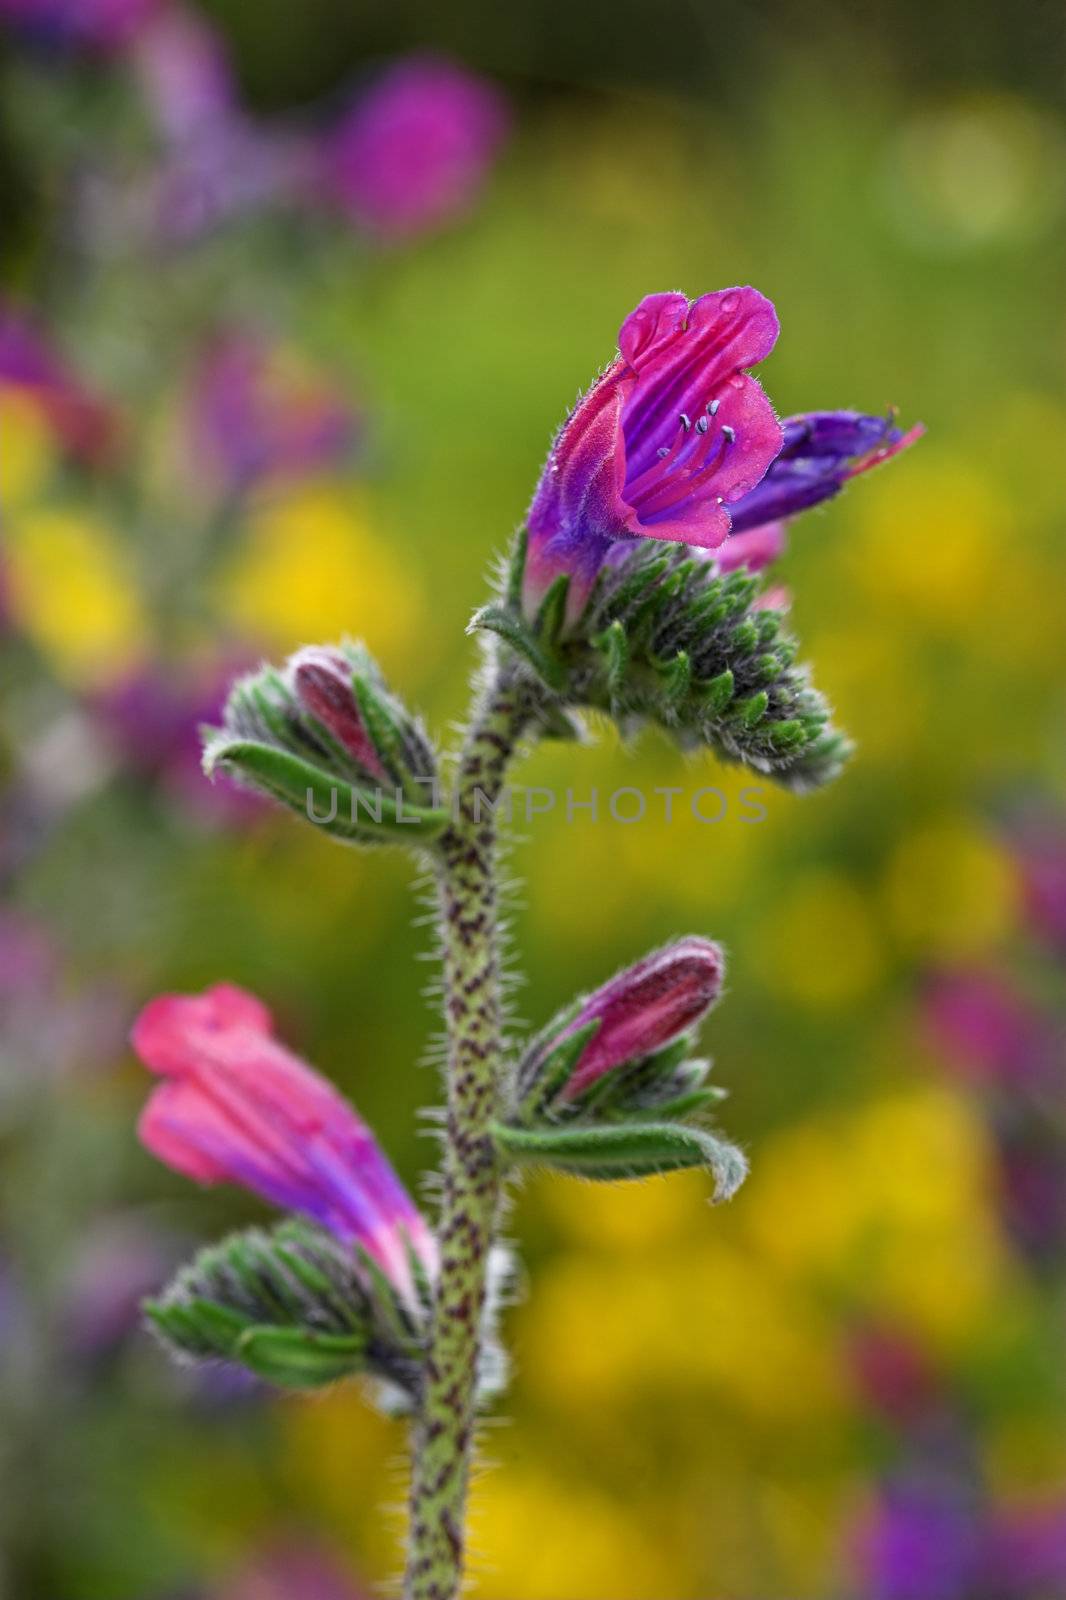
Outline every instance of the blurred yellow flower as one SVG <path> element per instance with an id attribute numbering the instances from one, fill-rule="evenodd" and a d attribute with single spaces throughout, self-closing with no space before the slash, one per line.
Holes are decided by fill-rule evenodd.
<path id="1" fill-rule="evenodd" d="M 646 1249 L 691 1230 L 695 1222 L 706 1224 L 706 1213 L 700 1206 L 708 1200 L 708 1179 L 702 1173 L 685 1172 L 637 1182 L 602 1184 L 562 1181 L 554 1175 L 546 1175 L 536 1183 L 535 1196 L 546 1213 L 565 1229 L 570 1238 L 604 1249 Z"/>
<path id="2" fill-rule="evenodd" d="M 811 642 L 811 656 L 817 663 L 817 679 L 836 708 L 838 722 L 856 742 L 862 762 L 894 757 L 911 746 L 928 717 L 928 685 L 921 675 L 910 671 L 913 664 L 907 642 L 899 631 L 884 624 L 878 628 L 865 616 L 862 627 L 820 634 Z M 907 693 L 899 692 L 905 678 Z"/>
<path id="3" fill-rule="evenodd" d="M 475 1484 L 472 1500 L 472 1592 L 483 1600 L 615 1600 L 662 1600 L 683 1590 L 683 1579 L 672 1566 L 670 1550 L 657 1543 L 633 1514 L 630 1499 L 615 1503 L 603 1493 L 565 1476 L 557 1460 L 540 1470 L 508 1461 L 504 1469 L 492 1472 Z"/>
<path id="4" fill-rule="evenodd" d="M 279 1453 L 288 1481 L 288 1497 L 294 1505 L 313 1508 L 315 1517 L 339 1544 L 346 1546 L 358 1568 L 371 1579 L 394 1574 L 401 1559 L 405 1426 L 400 1420 L 388 1419 L 371 1407 L 355 1385 L 342 1385 L 325 1392 L 312 1403 L 287 1403 L 278 1408 L 279 1423 L 284 1434 L 284 1449 Z M 362 1516 L 353 1523 L 353 1507 L 373 1508 L 374 1516 Z"/>
<path id="5" fill-rule="evenodd" d="M 848 1005 L 868 992 L 883 974 L 884 962 L 880 938 L 866 898 L 844 875 L 826 870 L 808 872 L 784 890 L 769 911 L 753 945 L 759 954 L 761 980 L 770 988 L 812 1009 L 831 1009 Z"/>
<path id="6" fill-rule="evenodd" d="M 853 1112 L 828 1114 L 764 1143 L 743 1197 L 743 1220 L 757 1246 L 785 1269 L 807 1279 L 813 1293 L 821 1286 L 855 1303 L 895 1317 L 940 1344 L 954 1344 L 972 1334 L 977 1316 L 991 1307 L 1006 1281 L 1006 1259 L 990 1205 L 989 1155 L 986 1134 L 976 1109 L 962 1096 L 936 1084 L 898 1092 Z"/>
<path id="7" fill-rule="evenodd" d="M 924 441 L 903 473 L 872 478 L 861 499 L 856 497 L 855 530 L 845 549 L 845 559 L 865 594 L 860 606 L 892 621 L 895 630 L 916 622 L 936 634 L 952 633 L 974 621 L 985 624 L 987 610 L 997 593 L 1004 559 L 1003 538 L 1010 521 L 1010 506 L 993 483 L 965 457 Z"/>
<path id="8" fill-rule="evenodd" d="M 0 383 L 0 509 L 8 512 L 39 494 L 55 462 L 50 426 L 40 408 L 24 390 Z"/>
<path id="9" fill-rule="evenodd" d="M 365 639 L 372 650 L 399 656 L 422 616 L 414 564 L 391 552 L 369 525 L 364 510 L 349 492 L 323 482 L 267 498 L 251 514 L 242 548 L 222 578 L 222 606 L 242 631 L 270 646 L 286 651 L 307 642 L 328 641 L 349 634 Z"/>
<path id="10" fill-rule="evenodd" d="M 1017 875 L 1005 852 L 961 815 L 934 822 L 903 839 L 888 866 L 884 889 L 884 902 L 889 924 L 903 948 L 931 961 L 971 958 L 997 945 L 1012 925 L 1017 907 Z"/>
<path id="11" fill-rule="evenodd" d="M 46 655 L 57 674 L 80 685 L 98 685 L 123 674 L 143 655 L 147 644 L 147 627 L 134 581 L 124 554 L 106 526 L 81 512 L 58 508 L 28 511 L 8 525 L 8 557 L 14 609 L 21 627 Z"/>
<path id="12" fill-rule="evenodd" d="M 553 1262 L 538 1275 L 536 1297 L 522 1309 L 514 1330 L 516 1356 L 527 1381 L 541 1396 L 570 1413 L 631 1404 L 651 1395 L 656 1401 L 710 1387 L 727 1403 L 767 1422 L 827 1415 L 842 1396 L 831 1338 L 813 1301 L 807 1302 L 766 1261 L 714 1233 L 715 1219 L 703 1212 L 707 1236 L 683 1249 L 651 1245 L 643 1252 L 614 1257 L 584 1253 Z"/>

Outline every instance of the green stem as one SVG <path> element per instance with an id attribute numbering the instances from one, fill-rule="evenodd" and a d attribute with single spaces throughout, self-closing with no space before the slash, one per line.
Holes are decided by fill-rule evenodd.
<path id="1" fill-rule="evenodd" d="M 497 1227 L 501 1187 L 500 1169 L 489 1129 L 496 1113 L 501 1077 L 502 1015 L 496 867 L 497 829 L 491 806 L 501 792 L 508 762 L 533 710 L 527 691 L 514 673 L 502 665 L 490 679 L 477 704 L 460 756 L 452 821 L 438 845 L 445 1015 L 448 1035 L 447 1104 L 439 1227 L 440 1265 L 422 1399 L 415 1433 L 405 1600 L 453 1600 L 462 1584 L 465 1509 L 476 1405 L 476 1385 L 489 1253 Z"/>

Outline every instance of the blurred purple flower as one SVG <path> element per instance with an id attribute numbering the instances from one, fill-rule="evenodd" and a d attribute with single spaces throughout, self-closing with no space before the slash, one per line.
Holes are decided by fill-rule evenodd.
<path id="1" fill-rule="evenodd" d="M 0 299 L 0 383 L 28 391 L 39 404 L 61 447 L 87 465 L 104 465 L 113 457 L 118 441 L 118 422 L 115 410 L 89 392 L 25 314 Z"/>
<path id="2" fill-rule="evenodd" d="M 986 1568 L 987 1545 L 977 1506 L 949 1482 L 917 1480 L 890 1485 L 858 1537 L 856 1555 L 863 1581 L 863 1600 L 980 1600 L 986 1591 L 978 1586 Z"/>
<path id="3" fill-rule="evenodd" d="M 159 12 L 138 34 L 130 55 L 146 105 L 156 122 L 165 147 L 164 160 L 154 182 L 153 209 L 158 227 L 165 237 L 183 242 L 195 238 L 234 217 L 297 195 L 310 177 L 310 154 L 305 142 L 258 124 L 242 110 L 223 39 L 203 16 L 174 4 Z"/>
<path id="4" fill-rule="evenodd" d="M 234 673 L 247 665 L 246 661 L 234 657 L 197 668 L 149 663 L 97 695 L 91 707 L 97 723 L 122 769 L 157 787 L 176 807 L 204 823 L 242 823 L 262 811 L 262 803 L 254 794 L 228 782 L 211 784 L 202 773 L 200 727 L 218 720 Z"/>
<path id="5" fill-rule="evenodd" d="M 872 1517 L 859 1534 L 856 1553 L 863 1580 L 863 1600 L 1055 1600 L 1066 1590 L 1066 1505 L 1058 1503 L 1006 1506 L 991 1504 L 979 1494 L 948 1478 L 916 1476 L 887 1487 Z"/>
<path id="6" fill-rule="evenodd" d="M 493 85 L 451 62 L 430 56 L 416 56 L 396 63 L 359 97 L 322 143 L 321 160 L 326 190 L 359 226 L 390 241 L 407 239 L 443 225 L 469 210 L 504 139 L 509 119 L 504 99 Z"/>
<path id="7" fill-rule="evenodd" d="M 77 1361 L 95 1361 L 107 1356 L 140 1326 L 140 1302 L 158 1287 L 159 1283 L 178 1263 L 181 1253 L 180 1243 L 135 1216 L 112 1216 L 95 1220 L 80 1238 L 75 1263 L 66 1283 L 62 1319 L 63 1333 L 70 1356 Z"/>
<path id="8" fill-rule="evenodd" d="M 192 435 L 197 467 L 204 461 L 220 474 L 232 492 L 247 488 L 263 476 L 286 477 L 308 474 L 336 466 L 349 456 L 360 433 L 360 421 L 353 409 L 329 385 L 312 375 L 287 371 L 277 351 L 251 334 L 232 332 L 217 337 L 206 350 L 194 378 L 191 405 Z"/>
<path id="9" fill-rule="evenodd" d="M 368 1592 L 354 1585 L 324 1553 L 312 1545 L 294 1542 L 274 1545 L 223 1586 L 216 1600 L 369 1600 Z"/>
<path id="10" fill-rule="evenodd" d="M 1011 1600 L 1050 1600 L 1066 1592 L 1066 1502 L 1014 1506 L 999 1518 L 992 1538 L 986 1587 L 988 1594 L 1009 1596 Z"/>
<path id="11" fill-rule="evenodd" d="M 935 1048 L 947 1055 L 952 1065 L 980 1081 L 1009 1083 L 1030 1078 L 1038 1071 L 1046 1052 L 1047 1031 L 1036 1011 L 1005 975 L 981 970 L 968 969 L 940 973 L 928 981 L 923 1004 L 924 1023 Z"/>
<path id="12" fill-rule="evenodd" d="M 1012 1103 L 1008 1098 L 993 1117 L 993 1134 L 997 1159 L 997 1198 L 1005 1231 L 1028 1264 L 1035 1269 L 1062 1270 L 1066 1256 L 1066 1144 L 1056 1126 L 1053 1113 L 1041 1104 Z"/>
<path id="13" fill-rule="evenodd" d="M 274 1038 L 272 1016 L 254 996 L 234 985 L 220 984 L 200 995 L 163 995 L 147 1004 L 131 1032 L 134 1048 L 144 1063 L 164 1080 L 151 1094 L 138 1126 L 142 1142 L 161 1161 L 200 1183 L 236 1182 L 281 1208 L 307 1213 L 342 1239 L 361 1245 L 387 1273 L 400 1295 L 416 1299 L 408 1252 L 413 1249 L 430 1275 L 435 1271 L 436 1245 L 431 1233 L 366 1124 L 333 1086 Z"/>
<path id="14" fill-rule="evenodd" d="M 109 53 L 125 47 L 157 9 L 162 0 L 0 0 L 0 20 L 12 25 L 31 43 L 55 50 L 85 49 Z"/>
<path id="15" fill-rule="evenodd" d="M 128 1003 L 117 988 L 97 983 L 75 983 L 64 969 L 60 951 L 46 929 L 18 911 L 0 910 L 0 1117 L 18 1111 L 37 1094 L 52 1092 L 57 1081 L 68 1075 L 93 1071 L 116 1060 L 121 1052 L 123 1015 Z"/>

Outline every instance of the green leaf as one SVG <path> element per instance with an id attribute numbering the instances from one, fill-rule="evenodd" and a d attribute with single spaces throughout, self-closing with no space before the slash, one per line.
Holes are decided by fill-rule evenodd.
<path id="1" fill-rule="evenodd" d="M 605 630 L 593 638 L 593 644 L 605 658 L 607 688 L 611 697 L 617 697 L 623 688 L 629 661 L 629 648 L 625 630 L 620 621 L 616 620 Z"/>
<path id="2" fill-rule="evenodd" d="M 490 604 L 477 611 L 468 625 L 467 632 L 486 630 L 494 632 L 515 650 L 524 657 L 548 686 L 558 691 L 565 687 L 566 674 L 561 664 L 545 652 L 520 614 L 497 604 Z"/>
<path id="3" fill-rule="evenodd" d="M 366 1370 L 366 1338 L 359 1335 L 316 1334 L 305 1330 L 268 1326 L 252 1326 L 242 1334 L 234 1349 L 234 1358 L 256 1375 L 282 1388 L 300 1390 L 319 1388 Z"/>
<path id="4" fill-rule="evenodd" d="M 556 643 L 563 632 L 570 585 L 570 576 L 564 573 L 554 579 L 541 602 L 534 624 L 534 631 L 537 637 L 545 638 L 551 646 Z"/>
<path id="5" fill-rule="evenodd" d="M 221 766 L 247 783 L 274 797 L 334 838 L 356 844 L 425 844 L 441 833 L 450 820 L 445 808 L 427 808 L 398 800 L 383 790 L 354 785 L 283 749 L 249 740 L 240 740 L 221 734 L 214 738 L 205 752 L 205 769 L 210 777 Z"/>
<path id="6" fill-rule="evenodd" d="M 514 1163 L 545 1165 L 584 1177 L 604 1181 L 635 1178 L 687 1168 L 706 1167 L 714 1177 L 716 1200 L 726 1200 L 734 1193 L 746 1175 L 747 1165 L 741 1150 L 704 1129 L 680 1123 L 634 1121 L 608 1124 L 564 1124 L 556 1127 L 531 1129 L 495 1124 L 492 1131 L 500 1152 Z"/>

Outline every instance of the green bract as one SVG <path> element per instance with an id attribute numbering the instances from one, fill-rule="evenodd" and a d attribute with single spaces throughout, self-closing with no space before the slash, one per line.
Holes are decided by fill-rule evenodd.
<path id="1" fill-rule="evenodd" d="M 566 625 L 567 576 L 555 580 L 532 623 L 523 616 L 520 599 L 525 550 L 520 539 L 503 596 L 477 613 L 470 627 L 494 632 L 522 657 L 550 704 L 606 711 L 625 731 L 652 722 L 667 730 L 683 748 L 708 747 L 726 761 L 741 763 L 794 790 L 816 788 L 833 778 L 850 751 L 847 739 L 832 726 L 828 704 L 809 683 L 806 669 L 795 665 L 797 645 L 786 630 L 784 612 L 759 603 L 760 581 L 742 570 L 719 577 L 711 560 L 685 545 L 637 539 L 620 560 L 602 570 L 579 622 Z"/>

